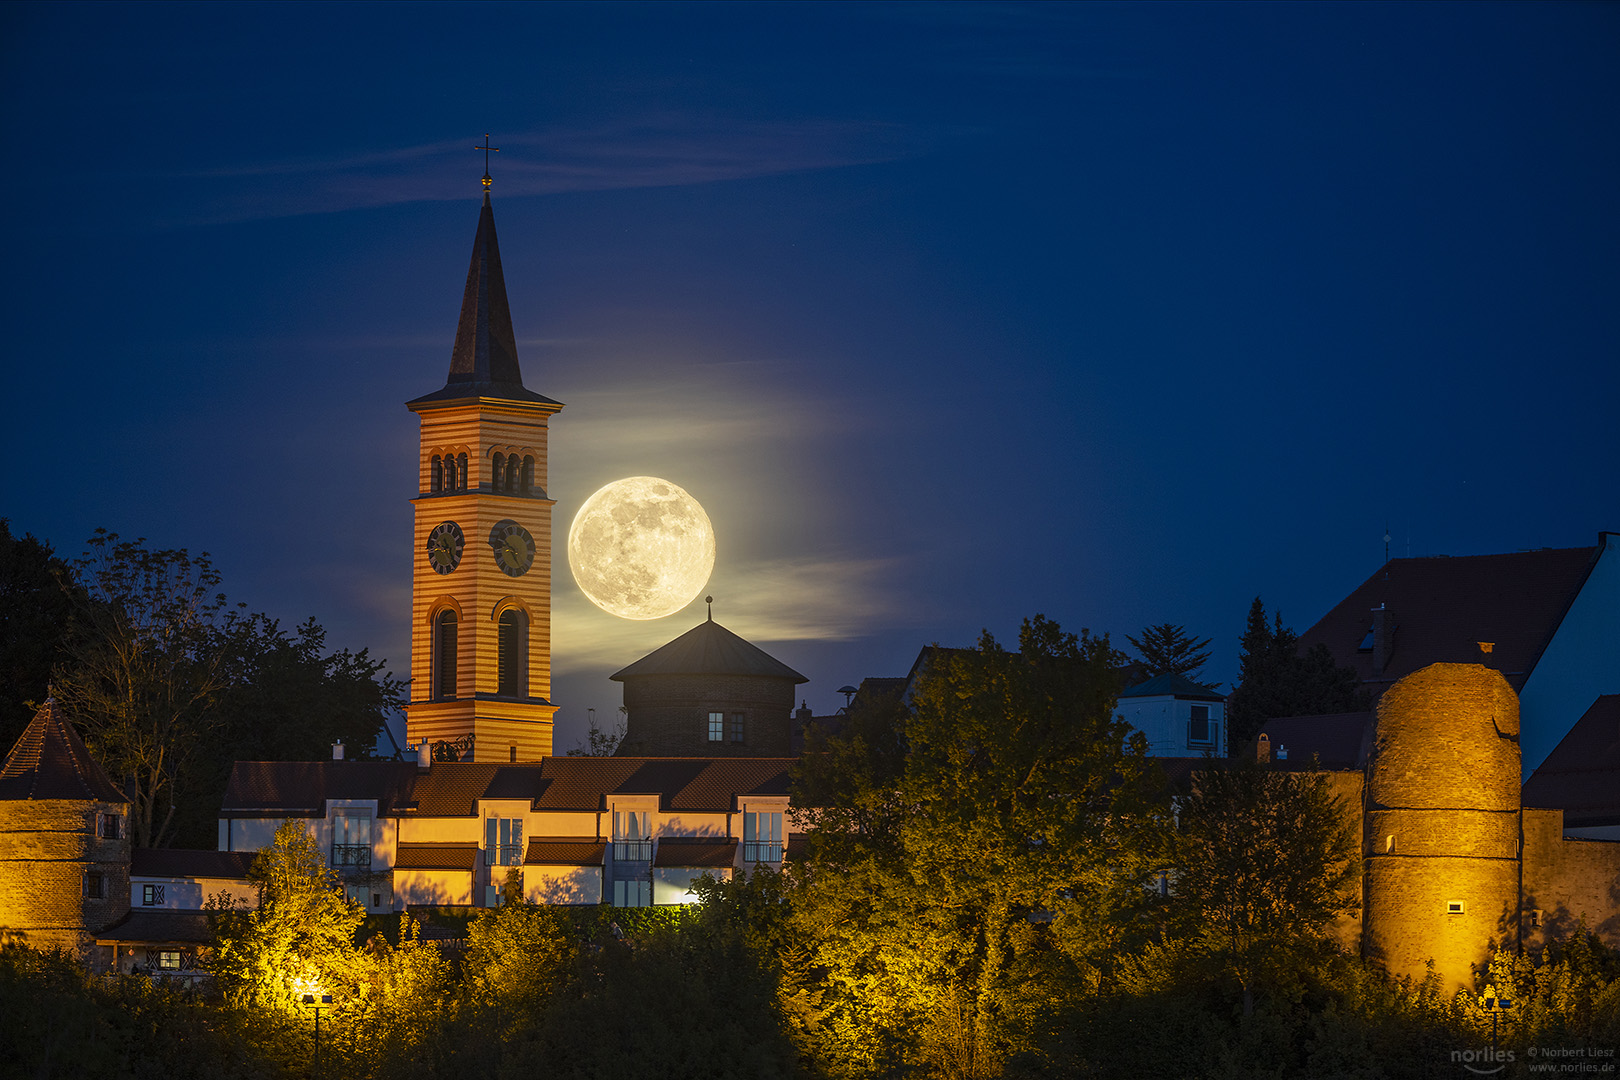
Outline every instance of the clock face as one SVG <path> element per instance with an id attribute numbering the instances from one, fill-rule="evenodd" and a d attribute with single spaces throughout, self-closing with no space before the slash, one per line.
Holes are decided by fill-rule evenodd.
<path id="1" fill-rule="evenodd" d="M 446 521 L 435 527 L 430 534 L 426 546 L 427 558 L 431 567 L 439 574 L 447 574 L 455 570 L 461 560 L 464 544 L 464 536 L 459 526 L 454 521 Z"/>
<path id="2" fill-rule="evenodd" d="M 494 553 L 495 560 L 500 569 L 509 576 L 518 577 L 527 572 L 532 564 L 536 551 L 536 546 L 530 534 L 521 526 L 511 520 L 504 520 L 496 525 L 491 532 L 489 541 Z"/>

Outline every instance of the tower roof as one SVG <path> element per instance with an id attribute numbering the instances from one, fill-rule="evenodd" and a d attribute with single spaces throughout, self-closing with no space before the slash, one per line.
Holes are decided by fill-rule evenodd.
<path id="1" fill-rule="evenodd" d="M 0 770 L 0 800 L 50 799 L 89 800 L 126 803 L 128 798 L 116 788 L 90 754 L 79 735 L 61 714 L 53 700 L 48 698 L 13 747 Z"/>
<path id="2" fill-rule="evenodd" d="M 443 389 L 413 400 L 411 405 L 476 397 L 555 404 L 559 404 L 523 387 L 490 198 L 486 190 L 483 199 L 447 381 Z"/>
<path id="3" fill-rule="evenodd" d="M 789 679 L 796 683 L 805 683 L 808 679 L 749 642 L 715 622 L 711 618 L 632 664 L 611 675 L 610 679 L 620 681 L 632 677 L 654 675 L 739 675 Z"/>

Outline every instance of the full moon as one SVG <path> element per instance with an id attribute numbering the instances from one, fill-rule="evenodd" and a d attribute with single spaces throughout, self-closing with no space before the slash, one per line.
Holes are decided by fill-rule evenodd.
<path id="1" fill-rule="evenodd" d="M 574 578 L 585 595 L 600 608 L 618 617 L 635 620 L 651 620 L 670 615 L 689 604 L 705 586 L 714 566 L 716 550 L 712 524 L 700 504 L 681 487 L 663 479 L 642 476 L 618 480 L 599 489 L 580 507 L 568 534 L 568 556 Z"/>

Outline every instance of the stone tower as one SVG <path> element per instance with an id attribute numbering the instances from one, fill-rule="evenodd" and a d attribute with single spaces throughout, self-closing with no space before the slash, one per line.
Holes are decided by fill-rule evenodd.
<path id="1" fill-rule="evenodd" d="M 1365 947 L 1368 957 L 1382 963 L 1392 974 L 1423 978 L 1430 959 L 1448 989 L 1473 985 L 1475 970 L 1486 961 L 1491 942 L 1503 943 L 1516 925 L 1520 878 L 1520 766 L 1518 698 L 1500 672 L 1475 664 L 1434 664 L 1400 679 L 1380 698 L 1368 779 L 1365 825 Z"/>
<path id="2" fill-rule="evenodd" d="M 797 685 L 809 680 L 749 642 L 712 620 L 712 618 L 609 677 L 624 684 L 626 731 L 617 752 L 618 756 L 783 757 L 790 755 L 791 716 Z"/>
<path id="3" fill-rule="evenodd" d="M 551 499 L 546 494 L 548 421 L 563 405 L 523 387 L 489 195 L 485 190 L 447 381 L 443 388 L 407 403 L 420 419 L 419 492 L 415 499 L 411 699 L 406 713 L 409 742 L 460 743 L 462 761 L 532 761 L 551 754 L 554 708 L 550 700 Z"/>
<path id="4" fill-rule="evenodd" d="M 92 944 L 91 936 L 122 919 L 130 911 L 128 800 L 112 783 L 51 700 L 46 700 L 0 767 L 0 940 L 16 940 L 36 948 L 61 947 L 84 955 Z"/>

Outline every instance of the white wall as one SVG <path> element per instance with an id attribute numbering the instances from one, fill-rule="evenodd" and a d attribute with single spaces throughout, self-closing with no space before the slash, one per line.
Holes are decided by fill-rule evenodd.
<path id="1" fill-rule="evenodd" d="M 1603 533 L 1603 545 L 1586 583 L 1570 607 L 1520 694 L 1521 744 L 1524 776 L 1528 777 L 1600 695 L 1620 693 L 1620 533 Z"/>
<path id="2" fill-rule="evenodd" d="M 536 903 L 580 905 L 601 903 L 603 890 L 603 867 L 582 867 L 530 865 L 522 867 L 526 898 Z"/>
<path id="3" fill-rule="evenodd" d="M 1226 754 L 1226 726 L 1223 703 L 1216 701 L 1191 701 L 1163 695 L 1150 697 L 1121 698 L 1116 707 L 1115 714 L 1145 736 L 1149 744 L 1149 753 L 1154 756 L 1178 757 L 1199 756 L 1210 749 L 1217 757 Z M 1188 726 L 1193 705 L 1208 706 L 1211 720 L 1216 726 L 1216 741 L 1213 747 L 1188 744 Z"/>
<path id="4" fill-rule="evenodd" d="M 658 905 L 696 903 L 697 897 L 689 890 L 693 882 L 706 875 L 722 880 L 729 880 L 732 868 L 691 868 L 661 867 L 653 869 L 653 904 Z"/>
<path id="5" fill-rule="evenodd" d="M 201 910 L 208 898 L 217 894 L 225 894 L 235 901 L 245 902 L 250 908 L 258 905 L 258 890 L 251 883 L 238 879 L 196 878 L 177 878 L 146 876 L 132 876 L 130 902 L 133 910 Z M 144 885 L 160 885 L 165 892 L 163 904 L 143 904 Z"/>

